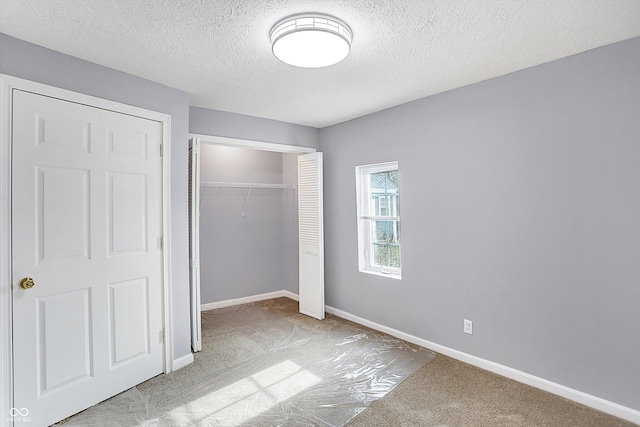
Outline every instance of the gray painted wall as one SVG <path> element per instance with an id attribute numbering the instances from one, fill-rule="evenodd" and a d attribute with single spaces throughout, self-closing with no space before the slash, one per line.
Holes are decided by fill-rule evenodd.
<path id="1" fill-rule="evenodd" d="M 190 327 L 188 273 L 187 192 L 187 152 L 189 101 L 188 94 L 178 90 L 95 64 L 32 44 L 0 33 L 0 73 L 82 93 L 171 115 L 171 136 L 172 140 L 171 161 L 171 242 L 172 256 L 171 273 L 173 289 L 172 307 L 173 313 L 173 343 L 174 359 L 190 353 Z"/>
<path id="2" fill-rule="evenodd" d="M 325 157 L 325 214 L 326 298 L 329 305 L 431 341 L 538 376 L 640 411 L 640 334 L 637 330 L 640 294 L 640 37 L 417 101 L 321 130 L 321 148 Z M 402 281 L 358 273 L 354 166 L 358 165 L 399 160 L 402 219 Z M 463 318 L 474 320 L 474 335 L 463 334 Z"/>
<path id="3" fill-rule="evenodd" d="M 297 256 L 297 246 L 292 245 L 286 232 L 291 228 L 292 211 L 296 208 L 292 203 L 296 193 L 292 190 L 272 189 L 252 189 L 250 196 L 247 188 L 208 188 L 203 196 L 200 211 L 201 300 L 203 304 L 265 293 L 290 288 L 289 277 L 285 277 L 284 268 L 293 255 Z M 283 180 L 283 155 L 279 153 L 250 149 L 203 144 L 201 148 L 201 181 L 282 184 Z"/>
<path id="4" fill-rule="evenodd" d="M 315 128 L 268 119 L 192 106 L 190 110 L 189 121 L 189 131 L 192 133 L 235 138 L 266 142 L 315 148 L 319 148 L 319 130 Z"/>

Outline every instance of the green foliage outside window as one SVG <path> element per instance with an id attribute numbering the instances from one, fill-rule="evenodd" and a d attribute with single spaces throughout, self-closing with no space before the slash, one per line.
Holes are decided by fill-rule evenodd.
<path id="1" fill-rule="evenodd" d="M 375 239 L 373 243 L 374 255 L 374 264 L 381 266 L 400 268 L 400 246 L 398 238 L 399 232 L 399 223 L 396 221 L 375 221 Z"/>

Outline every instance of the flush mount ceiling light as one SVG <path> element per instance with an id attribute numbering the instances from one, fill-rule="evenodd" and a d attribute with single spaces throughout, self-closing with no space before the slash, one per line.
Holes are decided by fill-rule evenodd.
<path id="1" fill-rule="evenodd" d="M 345 59 L 350 51 L 352 36 L 351 30 L 344 22 L 331 16 L 318 14 L 301 14 L 286 18 L 279 22 L 271 29 L 270 36 L 274 55 L 281 61 L 293 66 L 307 68 L 318 68 L 333 65 Z"/>

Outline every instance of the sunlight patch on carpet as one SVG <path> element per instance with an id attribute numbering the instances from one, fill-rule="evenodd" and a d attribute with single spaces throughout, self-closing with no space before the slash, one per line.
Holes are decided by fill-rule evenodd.
<path id="1" fill-rule="evenodd" d="M 213 420 L 219 425 L 233 426 L 240 425 L 247 419 L 252 419 L 269 410 L 279 403 L 291 398 L 306 389 L 320 382 L 321 379 L 291 361 L 285 361 L 220 389 L 207 394 L 175 409 L 168 414 L 169 418 L 180 420 L 189 419 L 200 422 L 199 418 Z"/>

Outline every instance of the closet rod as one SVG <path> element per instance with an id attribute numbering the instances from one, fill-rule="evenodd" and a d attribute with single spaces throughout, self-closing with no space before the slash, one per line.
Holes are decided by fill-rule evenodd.
<path id="1" fill-rule="evenodd" d="M 233 188 L 244 188 L 273 189 L 296 189 L 295 185 L 276 184 L 256 183 L 248 183 L 226 182 L 221 182 L 203 181 L 199 184 L 203 187 Z"/>

